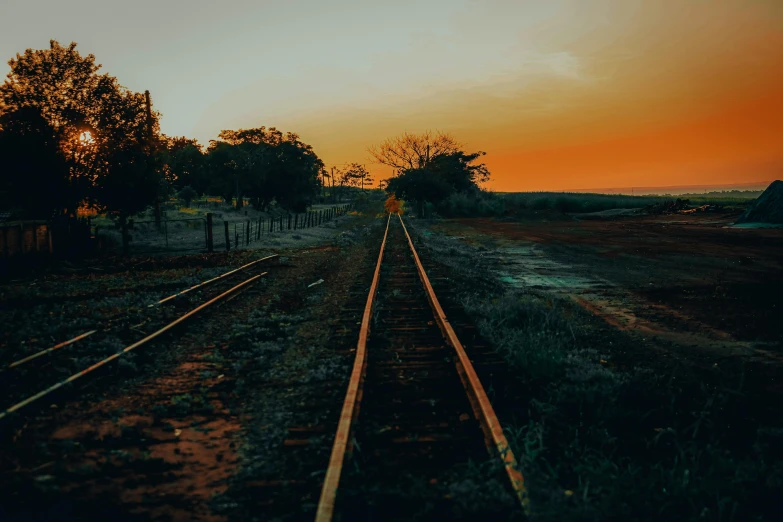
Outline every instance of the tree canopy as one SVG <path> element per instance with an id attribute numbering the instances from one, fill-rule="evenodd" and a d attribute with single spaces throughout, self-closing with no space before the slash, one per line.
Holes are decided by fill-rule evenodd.
<path id="1" fill-rule="evenodd" d="M 383 143 L 369 148 L 368 152 L 378 163 L 392 167 L 399 171 L 423 167 L 430 161 L 440 156 L 459 152 L 461 145 L 453 136 L 447 133 L 427 131 L 421 134 L 415 134 L 405 133 L 399 136 L 387 139 Z"/>
<path id="2" fill-rule="evenodd" d="M 386 191 L 400 199 L 414 202 L 419 214 L 423 216 L 425 203 L 439 204 L 455 193 L 469 194 L 480 192 L 479 184 L 488 181 L 491 175 L 483 163 L 475 163 L 485 152 L 479 152 L 468 154 L 462 151 L 456 151 L 448 153 L 440 154 L 421 167 L 404 169 L 400 175 L 387 180 Z"/>
<path id="3" fill-rule="evenodd" d="M 48 135 L 47 142 L 57 143 L 57 152 L 68 173 L 51 174 L 58 182 L 42 178 L 36 192 L 48 194 L 59 191 L 70 194 L 70 198 L 44 198 L 57 200 L 56 213 L 74 213 L 78 204 L 85 203 L 124 219 L 151 203 L 159 187 L 158 175 L 151 155 L 156 146 L 155 136 L 158 131 L 158 112 L 147 112 L 145 95 L 123 88 L 113 76 L 99 73 L 100 66 L 93 55 L 81 56 L 73 42 L 65 48 L 53 39 L 48 49 L 38 50 L 29 49 L 9 61 L 10 71 L 4 83 L 0 87 L 0 113 L 5 118 L 2 126 L 3 142 L 13 142 L 22 118 Z M 6 171 L 8 177 L 17 177 L 36 170 L 24 166 L 24 157 L 14 157 L 13 153 L 1 160 L 16 165 L 15 170 Z M 40 145 L 40 150 L 54 151 L 54 147 Z"/>
<path id="4" fill-rule="evenodd" d="M 214 189 L 228 199 L 234 194 L 240 207 L 244 197 L 250 197 L 258 207 L 266 207 L 272 200 L 289 209 L 302 211 L 317 194 L 320 186 L 319 179 L 323 164 L 310 145 L 304 144 L 296 133 L 284 133 L 274 128 L 259 127 L 254 129 L 226 130 L 221 131 L 217 140 L 211 140 L 208 152 L 208 157 Z"/>

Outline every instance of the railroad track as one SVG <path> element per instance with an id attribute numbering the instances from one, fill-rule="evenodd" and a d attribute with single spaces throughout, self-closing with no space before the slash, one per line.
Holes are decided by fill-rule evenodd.
<path id="1" fill-rule="evenodd" d="M 102 328 L 87 331 L 73 338 L 9 363 L 4 363 L 0 368 L 2 396 L 8 401 L 16 401 L 0 411 L 0 422 L 23 409 L 35 404 L 41 399 L 65 388 L 130 353 L 164 336 L 210 307 L 233 299 L 239 292 L 247 289 L 267 274 L 265 262 L 279 257 L 274 255 L 259 259 L 161 299 L 150 305 L 140 314 L 113 317 L 107 320 Z M 124 347 L 106 356 L 101 350 L 103 341 L 110 338 L 121 341 Z M 127 326 L 127 318 L 142 322 Z M 240 276 L 249 276 L 238 284 L 235 279 Z M 66 369 L 67 377 L 57 378 Z M 35 372 L 36 378 L 30 379 L 30 372 Z M 91 345 L 85 346 L 85 340 L 93 341 Z M 77 352 L 74 347 L 81 347 Z"/>
<path id="2" fill-rule="evenodd" d="M 517 500 L 520 514 L 527 508 L 527 499 L 522 475 L 493 409 L 469 357 L 445 315 L 401 218 L 389 217 L 362 320 L 353 367 L 318 504 L 316 520 L 322 522 L 333 520 L 408 520 L 426 511 L 429 519 L 451 516 L 453 499 L 443 494 L 442 485 L 460 474 L 469 463 L 481 463 L 490 458 L 495 460 L 497 473 Z"/>

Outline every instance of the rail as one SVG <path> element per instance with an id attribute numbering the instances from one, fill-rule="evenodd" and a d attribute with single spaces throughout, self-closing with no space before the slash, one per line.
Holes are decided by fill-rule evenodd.
<path id="1" fill-rule="evenodd" d="M 528 500 L 523 476 L 498 419 L 470 359 L 458 338 L 437 298 L 402 218 L 398 216 L 414 261 L 419 278 L 423 286 L 435 320 L 446 344 L 454 350 L 457 356 L 456 364 L 458 375 L 490 451 L 500 458 L 511 488 L 524 512 L 528 512 Z M 351 375 L 342 408 L 328 466 L 323 484 L 315 518 L 316 522 L 328 522 L 333 520 L 341 477 L 346 460 L 346 453 L 362 399 L 368 360 L 367 342 L 370 335 L 370 322 L 374 301 L 378 291 L 380 276 L 391 220 L 389 215 L 372 282 L 365 307 Z"/>

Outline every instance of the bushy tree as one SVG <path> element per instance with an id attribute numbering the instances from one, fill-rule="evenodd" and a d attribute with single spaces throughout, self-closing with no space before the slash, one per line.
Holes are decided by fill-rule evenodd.
<path id="1" fill-rule="evenodd" d="M 163 174 L 170 186 L 177 190 L 181 190 L 186 187 L 190 187 L 198 194 L 203 194 L 210 189 L 207 164 L 207 158 L 197 140 L 184 137 L 171 137 L 165 136 L 162 138 L 163 144 L 160 154 L 160 162 L 163 167 Z"/>
<path id="2" fill-rule="evenodd" d="M 224 130 L 219 135 L 219 139 L 211 142 L 208 151 L 211 177 L 214 185 L 224 197 L 236 195 L 239 208 L 243 197 L 249 196 L 259 208 L 265 208 L 273 200 L 292 210 L 301 211 L 317 195 L 319 187 L 318 177 L 324 165 L 310 146 L 303 143 L 295 133 L 283 133 L 274 128 L 259 127 L 254 129 Z"/>
<path id="3" fill-rule="evenodd" d="M 439 204 L 455 193 L 477 193 L 479 189 L 479 184 L 488 181 L 490 174 L 484 163 L 475 163 L 485 153 L 479 152 L 468 154 L 458 151 L 437 156 L 421 167 L 404 169 L 401 174 L 388 180 L 385 187 L 386 191 L 401 199 L 413 202 L 420 216 L 424 215 L 424 207 L 426 203 Z"/>
<path id="4" fill-rule="evenodd" d="M 93 55 L 81 56 L 73 42 L 65 48 L 52 39 L 48 50 L 29 50 L 9 62 L 10 71 L 0 90 L 0 112 L 5 114 L 29 107 L 36 109 L 58 137 L 60 153 L 68 168 L 68 179 L 71 187 L 78 187 L 78 197 L 68 205 L 86 203 L 117 218 L 123 230 L 124 247 L 127 251 L 127 218 L 143 209 L 155 200 L 160 186 L 160 166 L 153 160 L 158 146 L 158 114 L 152 110 L 148 115 L 145 95 L 123 88 L 113 76 L 98 73 L 100 66 Z M 76 207 L 69 206 L 65 211 L 74 216 Z"/>
<path id="5" fill-rule="evenodd" d="M 193 199 L 198 195 L 195 189 L 189 186 L 184 186 L 178 193 L 178 198 L 183 201 L 185 205 L 189 207 Z"/>
<path id="6" fill-rule="evenodd" d="M 422 168 L 439 156 L 459 152 L 461 145 L 453 136 L 447 133 L 436 131 L 435 133 L 428 131 L 421 134 L 405 133 L 399 136 L 388 139 L 379 145 L 371 147 L 367 150 L 377 163 L 389 166 L 400 172 L 409 169 Z"/>
<path id="7" fill-rule="evenodd" d="M 69 180 L 69 169 L 60 149 L 60 136 L 35 107 L 28 106 L 0 115 L 0 192 L 5 207 L 19 209 L 24 217 L 36 219 L 48 219 L 76 206 L 79 198 Z"/>

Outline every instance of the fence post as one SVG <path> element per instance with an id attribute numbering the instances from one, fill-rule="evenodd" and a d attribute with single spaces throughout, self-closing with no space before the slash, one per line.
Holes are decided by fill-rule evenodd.
<path id="1" fill-rule="evenodd" d="M 294 217 L 294 230 L 297 230 L 298 226 L 298 214 L 295 214 Z"/>
<path id="2" fill-rule="evenodd" d="M 289 212 L 288 217 L 288 229 L 290 230 L 292 227 L 292 216 Z"/>
<path id="3" fill-rule="evenodd" d="M 224 221 L 225 239 L 225 243 L 226 251 L 230 251 L 230 242 L 229 229 L 229 225 L 227 221 Z"/>
<path id="4" fill-rule="evenodd" d="M 260 218 L 258 218 L 258 222 L 256 234 L 256 239 L 259 240 L 260 240 L 261 229 L 262 225 L 262 219 Z"/>
<path id="5" fill-rule="evenodd" d="M 273 228 L 274 218 L 270 217 L 269 222 L 269 232 L 271 233 L 273 232 Z"/>
<path id="6" fill-rule="evenodd" d="M 213 213 L 206 213 L 207 223 L 207 248 L 208 252 L 213 253 L 213 232 L 212 228 L 213 224 Z"/>
<path id="7" fill-rule="evenodd" d="M 250 229 L 251 221 L 249 220 L 247 221 L 246 238 L 246 244 L 247 246 L 250 242 Z"/>
<path id="8" fill-rule="evenodd" d="M 280 231 L 282 232 L 283 230 L 283 218 L 282 213 L 279 218 Z"/>

